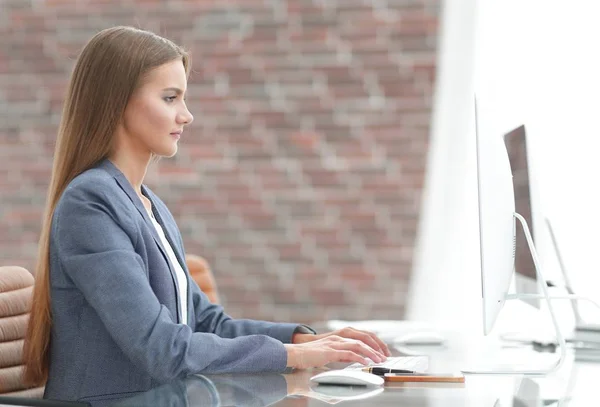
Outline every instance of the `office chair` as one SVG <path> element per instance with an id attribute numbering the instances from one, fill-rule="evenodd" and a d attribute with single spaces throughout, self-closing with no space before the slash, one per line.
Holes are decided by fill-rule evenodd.
<path id="1" fill-rule="evenodd" d="M 22 356 L 24 337 L 27 328 L 34 278 L 26 269 L 14 266 L 2 266 L 0 270 L 0 394 L 7 396 L 15 396 L 33 398 L 41 398 L 45 387 L 29 388 L 22 383 L 21 375 L 23 370 Z"/>
<path id="2" fill-rule="evenodd" d="M 216 304 L 220 303 L 218 292 L 215 280 L 207 261 L 203 258 L 199 256 L 191 254 L 186 254 L 186 264 L 191 276 L 201 289 L 208 297 L 211 302 Z"/>

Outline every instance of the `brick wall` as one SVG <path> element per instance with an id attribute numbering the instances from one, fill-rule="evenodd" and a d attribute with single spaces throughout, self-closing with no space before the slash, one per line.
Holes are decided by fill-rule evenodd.
<path id="1" fill-rule="evenodd" d="M 55 137 L 68 76 L 79 49 L 96 31 L 117 24 L 133 25 L 163 34 L 191 50 L 195 68 L 189 83 L 188 102 L 196 121 L 183 136 L 177 157 L 160 161 L 148 174 L 147 183 L 164 199 L 178 221 L 187 251 L 205 256 L 211 262 L 226 309 L 236 317 L 305 321 L 326 318 L 401 318 L 412 259 L 425 166 L 435 68 L 439 5 L 437 0 L 278 0 L 160 0 L 0 0 L 0 264 L 34 265 L 42 210 L 49 178 Z"/>

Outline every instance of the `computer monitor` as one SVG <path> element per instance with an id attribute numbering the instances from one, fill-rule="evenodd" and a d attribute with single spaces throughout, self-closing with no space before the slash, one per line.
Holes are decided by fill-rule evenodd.
<path id="1" fill-rule="evenodd" d="M 517 225 L 524 230 L 526 241 L 534 263 L 537 276 L 545 282 L 537 253 L 530 234 L 528 222 L 515 209 L 515 199 L 511 167 L 504 139 L 505 130 L 498 119 L 498 112 L 491 103 L 483 109 L 475 98 L 475 120 L 479 233 L 483 313 L 483 330 L 485 335 L 490 334 L 506 300 L 530 298 L 544 298 L 554 326 L 560 354 L 559 359 L 550 366 L 540 368 L 509 366 L 491 366 L 487 368 L 471 369 L 461 369 L 464 373 L 477 374 L 547 374 L 560 368 L 566 359 L 566 344 L 554 312 L 546 285 L 539 285 L 544 295 L 525 293 L 509 294 L 510 283 L 514 272 L 515 258 L 515 241 Z"/>
<path id="2" fill-rule="evenodd" d="M 493 117 L 487 118 L 487 111 L 481 112 L 476 99 L 475 104 L 475 123 L 478 191 L 479 232 L 480 236 L 481 276 L 483 303 L 483 322 L 484 334 L 488 335 L 491 331 L 500 311 L 504 305 L 514 270 L 515 224 L 514 214 L 515 210 L 515 203 L 511 169 L 507 152 L 502 135 L 493 128 L 494 122 Z"/>
<path id="3" fill-rule="evenodd" d="M 503 135 L 512 173 L 515 204 L 515 211 L 524 217 L 530 227 L 532 237 L 535 245 L 536 237 L 534 230 L 532 204 L 534 192 L 532 187 L 527 144 L 526 127 L 522 125 Z M 528 293 L 539 293 L 535 266 L 522 228 L 517 227 L 515 239 L 515 288 L 517 292 Z M 541 303 L 536 299 L 524 299 L 525 302 L 539 308 Z"/>

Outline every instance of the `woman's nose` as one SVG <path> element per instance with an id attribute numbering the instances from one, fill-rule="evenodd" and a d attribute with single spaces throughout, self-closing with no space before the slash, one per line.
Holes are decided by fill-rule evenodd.
<path id="1" fill-rule="evenodd" d="M 184 110 L 180 115 L 179 121 L 184 124 L 187 125 L 193 122 L 194 118 L 190 111 L 186 108 L 188 107 L 184 107 Z"/>

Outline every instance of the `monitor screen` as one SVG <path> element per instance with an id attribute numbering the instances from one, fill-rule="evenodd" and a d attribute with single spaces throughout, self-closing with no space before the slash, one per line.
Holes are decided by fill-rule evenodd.
<path id="1" fill-rule="evenodd" d="M 514 194 L 515 202 L 515 211 L 525 218 L 530 230 L 535 244 L 535 237 L 533 232 L 531 195 L 525 126 L 520 126 L 505 135 L 504 139 L 509 158 L 510 165 L 513 177 Z M 519 275 L 532 279 L 536 279 L 536 271 L 523 230 L 520 225 L 516 228 L 515 245 L 515 272 Z"/>

